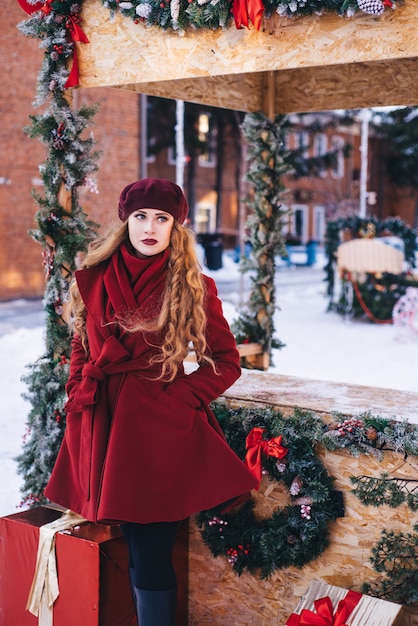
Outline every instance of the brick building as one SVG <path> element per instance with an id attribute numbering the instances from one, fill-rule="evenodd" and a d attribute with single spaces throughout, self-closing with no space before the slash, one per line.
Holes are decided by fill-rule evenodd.
<path id="1" fill-rule="evenodd" d="M 1 84 L 0 103 L 1 125 L 0 182 L 0 300 L 40 297 L 45 289 L 41 247 L 29 236 L 28 231 L 35 226 L 34 217 L 37 208 L 31 194 L 32 188 L 43 193 L 38 168 L 45 158 L 45 149 L 38 141 L 27 138 L 23 129 L 29 122 L 28 116 L 37 112 L 32 105 L 36 89 L 36 77 L 42 62 L 42 54 L 37 41 L 23 36 L 16 26 L 27 17 L 16 2 L 12 2 L 3 17 L 2 39 L 3 61 L 0 71 Z M 90 217 L 103 228 L 115 221 L 118 197 L 122 187 L 140 177 L 146 171 L 147 175 L 175 178 L 175 163 L 171 148 L 165 148 L 155 156 L 148 155 L 146 166 L 141 161 L 141 96 L 133 92 L 109 89 L 72 90 L 73 107 L 98 103 L 99 109 L 92 128 L 98 149 L 101 153 L 98 172 L 95 176 L 100 194 L 93 194 L 82 188 L 81 204 Z M 235 129 L 228 123 L 216 126 L 217 133 L 207 137 L 210 149 L 196 158 L 195 186 L 190 187 L 190 163 L 185 169 L 185 191 L 192 205 L 193 225 L 196 232 L 220 231 L 228 248 L 236 245 L 239 229 L 245 219 L 239 200 L 245 190 L 242 185 L 243 163 L 236 131 L 239 114 L 235 114 Z M 325 172 L 318 178 L 287 179 L 286 183 L 289 193 L 286 202 L 293 209 L 288 232 L 303 242 L 313 239 L 321 241 L 325 231 L 326 219 L 357 210 L 359 197 L 360 141 L 359 126 L 353 126 L 348 130 L 330 131 L 316 137 L 310 150 L 317 154 L 348 141 L 353 147 L 350 158 L 339 160 L 334 170 Z M 374 178 L 378 179 L 378 171 L 372 154 L 370 162 L 371 177 L 368 188 L 377 191 L 378 204 L 370 209 L 381 217 L 398 214 L 412 225 L 415 199 L 404 194 L 399 201 L 399 192 L 374 188 Z M 196 122 L 202 125 L 202 133 L 210 133 L 211 117 L 219 117 L 215 110 L 201 107 L 196 111 Z M 302 127 L 288 139 L 294 145 L 307 145 L 309 138 Z M 222 151 L 216 147 L 216 138 L 218 142 L 222 127 Z M 216 166 L 221 158 L 222 168 Z M 371 141 L 370 148 L 377 150 Z"/>

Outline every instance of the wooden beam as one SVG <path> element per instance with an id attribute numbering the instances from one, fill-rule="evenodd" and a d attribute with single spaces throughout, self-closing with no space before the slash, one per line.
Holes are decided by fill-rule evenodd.
<path id="1" fill-rule="evenodd" d="M 312 72 L 327 66 L 418 58 L 418 1 L 407 0 L 394 11 L 388 9 L 380 19 L 361 13 L 352 18 L 342 18 L 335 14 L 288 19 L 277 16 L 265 21 L 261 30 L 247 29 L 237 30 L 233 24 L 226 30 L 189 30 L 182 36 L 175 32 L 164 31 L 157 26 L 148 28 L 116 13 L 112 19 L 110 11 L 103 6 L 100 0 L 84 0 L 82 13 L 83 27 L 91 43 L 77 45 L 80 68 L 80 87 L 117 86 L 195 78 L 289 70 L 299 68 L 312 68 Z"/>
<path id="2" fill-rule="evenodd" d="M 386 105 L 405 106 L 414 106 L 418 104 L 418 61 L 414 59 L 400 59 L 390 61 L 326 66 L 319 68 L 302 68 L 265 73 L 243 74 L 123 85 L 119 88 L 155 96 L 184 99 L 188 101 L 218 107 L 248 112 L 263 111 L 271 118 L 271 90 L 269 104 L 266 110 L 266 73 L 274 79 L 274 113 L 321 111 L 336 109 L 352 109 Z"/>
<path id="3" fill-rule="evenodd" d="M 341 65 L 331 65 L 313 68 L 301 68 L 275 72 L 275 84 L 276 88 L 275 105 L 276 112 L 298 112 L 321 111 L 336 109 L 350 109 L 389 105 L 397 106 L 418 104 L 418 59 L 394 59 L 364 63 L 357 63 Z"/>
<path id="4" fill-rule="evenodd" d="M 183 100 L 190 102 L 240 111 L 259 111 L 262 107 L 262 95 L 263 73 L 242 74 L 223 76 L 215 76 L 165 81 L 152 82 L 124 85 L 117 87 L 149 95 Z"/>

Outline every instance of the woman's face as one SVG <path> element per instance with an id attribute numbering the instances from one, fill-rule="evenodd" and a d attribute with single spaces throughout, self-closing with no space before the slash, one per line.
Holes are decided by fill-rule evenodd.
<path id="1" fill-rule="evenodd" d="M 169 246 L 172 229 L 174 222 L 174 216 L 159 209 L 147 208 L 143 208 L 131 213 L 128 219 L 128 233 L 130 242 L 139 257 L 147 257 L 152 256 L 164 251 Z"/>

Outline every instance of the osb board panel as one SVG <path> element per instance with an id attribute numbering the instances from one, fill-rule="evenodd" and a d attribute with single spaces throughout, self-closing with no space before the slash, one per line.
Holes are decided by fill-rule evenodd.
<path id="1" fill-rule="evenodd" d="M 279 71 L 275 73 L 275 110 L 278 113 L 320 111 L 335 109 L 352 109 L 376 106 L 397 105 L 416 105 L 418 101 L 418 64 L 416 59 L 394 59 L 396 60 L 365 63 L 355 63 L 347 65 L 306 68 Z"/>
<path id="2" fill-rule="evenodd" d="M 153 96 L 184 100 L 188 102 L 200 103 L 210 106 L 225 108 L 241 111 L 258 111 L 262 109 L 262 96 L 263 72 L 259 73 L 196 78 L 168 81 L 151 82 L 129 85 L 123 85 L 122 88 Z"/>
<path id="3" fill-rule="evenodd" d="M 243 370 L 241 377 L 224 395 L 231 403 L 239 406 L 243 403 L 258 403 L 290 409 L 296 407 L 314 411 L 322 415 L 325 419 L 333 412 L 340 412 L 346 415 L 354 415 L 370 410 L 373 414 L 389 418 L 405 419 L 411 423 L 418 423 L 418 393 L 357 385 L 279 375 L 267 372 Z"/>
<path id="4" fill-rule="evenodd" d="M 100 0 L 85 0 L 82 11 L 83 27 L 91 43 L 78 45 L 81 86 L 110 86 L 172 80 L 186 78 L 248 73 L 302 67 L 318 67 L 331 64 L 342 64 L 401 58 L 416 58 L 418 54 L 418 39 L 416 35 L 418 23 L 418 2 L 407 0 L 394 11 L 388 11 L 379 19 L 364 14 L 348 19 L 332 14 L 289 19 L 275 17 L 265 22 L 265 27 L 259 32 L 253 29 L 236 29 L 233 25 L 226 30 L 219 29 L 206 31 L 190 29 L 182 36 L 174 32 L 164 32 L 157 27 L 148 28 L 118 14 L 112 19 L 109 10 L 102 6 Z"/>
<path id="5" fill-rule="evenodd" d="M 350 476 L 368 475 L 378 477 L 383 470 L 397 476 L 416 478 L 418 471 L 417 460 L 404 462 L 401 454 L 387 452 L 382 463 L 372 457 L 354 458 L 346 452 L 322 452 L 318 454 L 328 471 L 335 479 L 335 488 L 343 492 L 345 511 L 345 516 L 330 524 L 330 545 L 321 557 L 301 569 L 287 568 L 277 572 L 266 581 L 244 572 L 239 578 L 224 558 L 214 558 L 202 542 L 198 528 L 192 523 L 189 558 L 189 626 L 241 626 L 245 625 L 260 626 L 284 625 L 288 617 L 293 611 L 312 580 L 320 580 L 339 587 L 360 590 L 362 583 L 379 579 L 369 563 L 372 547 L 379 538 L 383 528 L 390 528 L 397 532 L 409 532 L 418 518 L 404 505 L 395 509 L 384 506 L 378 509 L 364 506 L 351 492 Z M 256 494 L 258 514 L 262 517 L 269 516 L 274 509 L 286 505 L 286 496 L 277 484 L 272 483 L 264 475 L 260 492 Z M 401 620 L 402 626 L 418 626 L 418 607 L 410 607 Z"/>
<path id="6" fill-rule="evenodd" d="M 397 59 L 388 61 L 283 70 L 274 72 L 274 113 L 281 113 L 319 111 L 335 109 L 350 109 L 388 105 L 416 105 L 418 101 L 418 62 L 414 59 Z M 124 85 L 120 88 L 154 96 L 167 97 L 198 103 L 249 112 L 266 110 L 263 103 L 263 88 L 265 73 L 259 72 L 251 74 L 243 74 L 185 79 Z"/>

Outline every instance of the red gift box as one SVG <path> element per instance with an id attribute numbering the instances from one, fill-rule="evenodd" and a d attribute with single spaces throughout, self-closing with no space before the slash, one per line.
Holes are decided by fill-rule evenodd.
<path id="1" fill-rule="evenodd" d="M 58 532 L 55 539 L 55 550 L 58 575 L 59 595 L 53 607 L 53 621 L 55 626 L 138 626 L 129 582 L 127 546 L 119 527 L 94 524 L 87 522 L 71 529 Z M 26 610 L 26 606 L 35 571 L 40 527 L 57 519 L 62 515 L 62 511 L 46 507 L 39 507 L 23 512 L 0 518 L 0 626 L 38 626 L 38 618 Z M 178 624 L 187 624 L 186 609 L 185 568 L 188 558 L 182 540 L 181 549 L 176 547 L 176 570 L 181 570 L 179 577 L 179 613 Z"/>
<path id="2" fill-rule="evenodd" d="M 294 612 L 287 621 L 285 626 L 402 626 L 402 606 L 397 604 L 334 586 L 318 581 L 313 581 L 298 604 Z"/>

